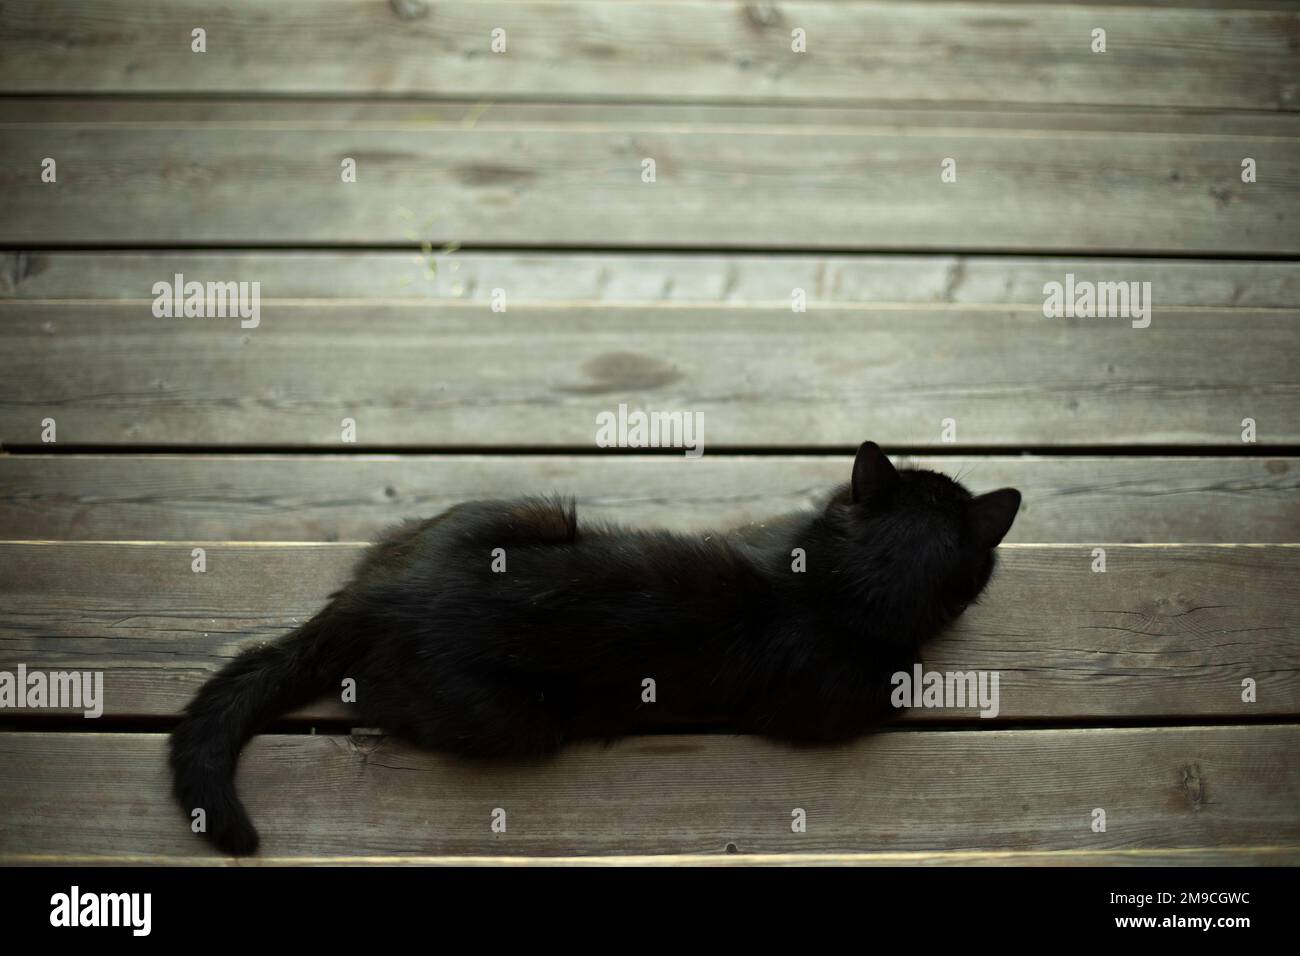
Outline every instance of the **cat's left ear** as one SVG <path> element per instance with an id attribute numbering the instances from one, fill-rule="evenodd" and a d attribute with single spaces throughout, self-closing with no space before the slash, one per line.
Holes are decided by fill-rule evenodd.
<path id="1" fill-rule="evenodd" d="M 856 503 L 865 502 L 879 497 L 891 491 L 899 481 L 898 475 L 891 462 L 876 443 L 869 441 L 860 446 L 855 459 L 851 481 L 852 501 Z"/>
<path id="2" fill-rule="evenodd" d="M 974 541 L 981 547 L 991 549 L 997 546 L 1012 526 L 1021 503 L 1021 495 L 1017 489 L 1005 488 L 973 498 L 969 506 L 969 523 Z"/>

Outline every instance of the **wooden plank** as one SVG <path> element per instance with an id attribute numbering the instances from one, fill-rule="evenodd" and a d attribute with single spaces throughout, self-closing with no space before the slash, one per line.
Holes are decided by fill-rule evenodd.
<path id="1" fill-rule="evenodd" d="M 793 288 L 804 289 L 810 307 L 862 302 L 1042 305 L 1044 285 L 1072 274 L 1087 282 L 1150 282 L 1161 306 L 1192 306 L 1200 308 L 1292 308 L 1300 306 L 1300 262 L 932 255 L 768 255 L 455 252 L 432 249 L 426 252 L 230 252 L 161 250 L 150 252 L 0 252 L 0 297 L 19 299 L 64 299 L 151 300 L 153 283 L 180 273 L 191 279 L 260 282 L 262 302 L 293 299 L 428 299 L 490 303 L 493 288 L 507 289 L 510 301 L 588 301 L 622 307 L 635 302 L 789 306 Z"/>
<path id="2" fill-rule="evenodd" d="M 622 854 L 615 856 L 406 856 L 328 856 L 182 857 L 160 854 L 0 853 L 0 865 L 29 866 L 344 866 L 493 867 L 504 866 L 659 867 L 845 866 L 866 867 L 924 866 L 941 867 L 985 867 L 996 866 L 1045 867 L 1294 866 L 1300 863 L 1300 847 L 1263 846 L 1172 849 L 1041 851 L 922 851 L 879 853 L 724 853 L 720 855 L 666 854 L 650 855 Z"/>
<path id="3" fill-rule="evenodd" d="M 401 519 L 430 516 L 467 499 L 557 492 L 576 496 L 584 518 L 691 532 L 730 527 L 818 507 L 830 488 L 848 479 L 851 456 L 706 456 L 687 467 L 674 456 L 252 456 L 0 455 L 0 528 L 8 539 L 96 540 L 367 541 Z M 1300 458 L 895 457 L 896 462 L 958 475 L 975 491 L 1013 486 L 1025 497 L 1007 541 L 1018 543 L 1101 541 L 1119 543 L 1285 543 L 1300 540 Z"/>
<path id="4" fill-rule="evenodd" d="M 998 720 L 1224 717 L 1251 718 L 1300 714 L 1300 595 L 1293 585 L 1300 572 L 1300 546 L 1150 546 L 1106 544 L 1106 573 L 1093 573 L 1094 545 L 1003 545 L 999 570 L 981 604 L 971 608 L 946 637 L 927 646 L 921 657 L 927 670 L 999 672 Z M 0 669 L 104 671 L 104 715 L 113 718 L 176 716 L 201 683 L 244 646 L 276 638 L 319 609 L 328 594 L 345 581 L 362 547 L 344 544 L 122 543 L 0 542 Z M 904 720 L 989 723 L 976 708 L 909 711 Z M 297 715 L 307 720 L 349 720 L 349 710 L 335 701 L 323 700 Z M 14 709 L 3 717 L 17 723 L 68 711 Z M 206 548 L 206 572 L 191 571 L 194 546 Z M 1244 679 L 1256 680 L 1257 702 L 1242 702 Z"/>
<path id="5" fill-rule="evenodd" d="M 1279 254 L 1300 252 L 1300 125 L 1297 115 L 1242 114 L 1229 124 L 1200 114 L 1080 113 L 955 116 L 945 112 L 804 109 L 557 106 L 389 105 L 380 116 L 355 103 L 103 102 L 0 100 L 0 199 L 9 214 L 0 223 L 0 242 L 139 245 L 276 244 L 476 244 L 886 250 Z M 60 180 L 44 184 L 38 174 L 44 157 L 57 159 Z M 1258 182 L 1241 182 L 1242 156 L 1257 160 Z M 941 161 L 957 160 L 958 181 L 941 182 Z M 357 182 L 341 182 L 343 159 L 357 160 Z M 656 161 L 655 182 L 642 181 L 645 158 Z"/>
<path id="6" fill-rule="evenodd" d="M 465 764 L 375 738 L 272 736 L 255 739 L 240 764 L 238 786 L 262 835 L 266 856 L 405 855 L 537 856 L 681 854 L 699 855 L 1003 850 L 1116 851 L 1262 846 L 1294 858 L 1300 843 L 1300 727 L 1264 725 L 1249 727 L 882 733 L 843 749 L 793 750 L 742 737 L 634 737 L 611 748 L 572 748 L 554 762 L 534 766 Z M 212 857 L 171 800 L 161 735 L 0 733 L 0 854 L 156 854 L 171 857 Z M 495 807 L 506 810 L 506 833 L 489 830 Z M 792 810 L 806 811 L 807 831 L 792 833 Z M 1105 833 L 1091 830 L 1095 808 L 1106 811 Z"/>
<path id="7" fill-rule="evenodd" d="M 151 128 L 184 129 L 198 124 L 233 132 L 252 130 L 316 130 L 378 132 L 397 130 L 460 130 L 551 127 L 573 124 L 576 120 L 625 131 L 631 123 L 648 130 L 672 130 L 691 126 L 730 132 L 750 128 L 794 128 L 813 131 L 958 130 L 973 133 L 1014 131 L 1030 137 L 1043 131 L 1106 134 L 1141 131 L 1202 136 L 1225 132 L 1234 136 L 1294 139 L 1299 118 L 1290 112 L 1159 109 L 1103 110 L 1090 109 L 946 108 L 941 106 L 804 104 L 798 105 L 707 105 L 676 101 L 668 104 L 463 99 L 410 101 L 339 98 L 324 100 L 285 98 L 135 96 L 128 98 L 48 94 L 40 97 L 0 95 L 4 125 L 62 128 L 72 125 L 125 129 Z"/>
<path id="8" fill-rule="evenodd" d="M 856 447 L 865 438 L 910 448 L 1209 445 L 1242 447 L 1242 419 L 1256 420 L 1258 441 L 1269 445 L 1300 442 L 1299 310 L 1154 308 L 1149 328 L 1134 329 L 1129 319 L 1045 319 L 1041 307 L 855 305 L 793 314 L 790 309 L 638 304 L 614 310 L 598 303 L 517 304 L 501 314 L 481 305 L 389 301 L 379 304 L 296 301 L 266 305 L 254 330 L 234 318 L 155 318 L 148 301 L 59 303 L 1 300 L 0 305 L 0 440 L 9 445 L 41 445 L 44 419 L 53 418 L 62 444 L 295 447 L 345 450 L 343 420 L 352 418 L 359 446 L 463 449 L 596 447 L 598 416 L 628 409 L 701 415 L 703 449 Z M 945 442 L 945 419 L 955 422 L 955 442 Z"/>
<path id="9" fill-rule="evenodd" d="M 204 0 L 120 0 L 109 7 L 84 0 L 9 0 L 0 33 L 0 87 L 15 92 L 242 93 L 586 98 L 658 100 L 995 102 L 1295 109 L 1300 62 L 1294 42 L 1300 22 L 1295 10 L 1256 1 L 1246 11 L 1231 2 L 1093 7 L 1052 3 L 786 2 L 779 5 L 730 2 L 572 2 L 405 2 L 250 0 L 224 4 L 218 17 Z M 209 32 L 206 53 L 191 52 L 191 32 L 199 24 Z M 1105 54 L 1091 52 L 1092 30 L 1101 25 L 1109 35 Z M 806 30 L 806 53 L 794 53 L 791 33 Z M 506 51 L 492 52 L 492 33 L 506 30 Z"/>

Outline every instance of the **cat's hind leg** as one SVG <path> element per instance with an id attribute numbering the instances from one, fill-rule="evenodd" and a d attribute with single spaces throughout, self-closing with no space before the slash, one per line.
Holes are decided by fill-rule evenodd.
<path id="1" fill-rule="evenodd" d="M 531 497 L 501 502 L 499 512 L 486 518 L 482 531 L 489 535 L 494 535 L 508 543 L 537 544 L 565 544 L 574 542 L 577 537 L 576 502 L 572 499 L 537 497 Z"/>
<path id="2" fill-rule="evenodd" d="M 574 543 L 578 534 L 576 503 L 573 499 L 538 497 L 468 502 L 445 514 L 444 520 L 438 524 L 428 523 L 420 532 L 458 541 L 489 542 L 499 546 Z"/>
<path id="3" fill-rule="evenodd" d="M 440 687 L 431 689 L 429 705 L 417 713 L 408 713 L 394 725 L 397 734 L 419 746 L 471 758 L 542 759 L 553 755 L 563 746 L 566 736 L 564 727 L 549 709 L 541 690 L 523 687 L 511 680 L 468 679 L 460 676 L 452 687 Z"/>
<path id="4" fill-rule="evenodd" d="M 364 580 L 372 574 L 386 576 L 391 569 L 421 558 L 429 541 L 482 542 L 503 547 L 543 544 L 568 544 L 576 541 L 578 532 L 575 499 L 528 497 L 519 499 L 470 501 L 456 505 L 429 519 L 407 521 L 389 529 L 367 551 L 355 574 L 356 579 Z"/>

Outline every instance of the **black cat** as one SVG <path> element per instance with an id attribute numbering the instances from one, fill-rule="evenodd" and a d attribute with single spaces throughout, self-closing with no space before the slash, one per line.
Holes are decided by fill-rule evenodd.
<path id="1" fill-rule="evenodd" d="M 687 535 L 578 524 L 574 503 L 536 498 L 470 502 L 394 531 L 367 552 L 353 578 L 318 615 L 277 643 L 243 652 L 200 690 L 170 740 L 176 794 L 185 810 L 205 809 L 209 838 L 227 854 L 252 853 L 259 838 L 234 789 L 234 770 L 242 745 L 277 715 L 355 680 L 357 724 L 379 727 L 422 746 L 467 757 L 536 758 L 552 754 L 569 739 L 610 739 L 652 726 L 706 722 L 793 742 L 831 742 L 859 735 L 890 713 L 890 676 L 913 665 L 921 643 L 934 637 L 980 595 L 994 569 L 994 550 L 1013 522 L 1021 497 L 1013 488 L 974 497 L 953 479 L 924 469 L 896 471 L 877 445 L 867 442 L 857 452 L 850 484 L 835 491 L 822 511 L 731 534 Z"/>

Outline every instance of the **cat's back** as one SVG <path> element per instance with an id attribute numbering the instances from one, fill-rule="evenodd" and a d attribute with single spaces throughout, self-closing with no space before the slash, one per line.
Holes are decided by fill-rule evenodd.
<path id="1" fill-rule="evenodd" d="M 407 523 L 391 531 L 369 551 L 357 578 L 360 585 L 378 585 L 390 594 L 409 592 L 422 601 L 442 603 L 452 600 L 484 614 L 516 606 L 532 613 L 540 611 L 600 613 L 617 606 L 626 612 L 662 610 L 668 605 L 695 610 L 736 608 L 760 590 L 759 572 L 744 549 L 724 534 L 683 534 L 664 530 L 627 528 L 611 522 L 579 522 L 573 501 L 549 498 L 468 501 L 428 520 Z"/>

